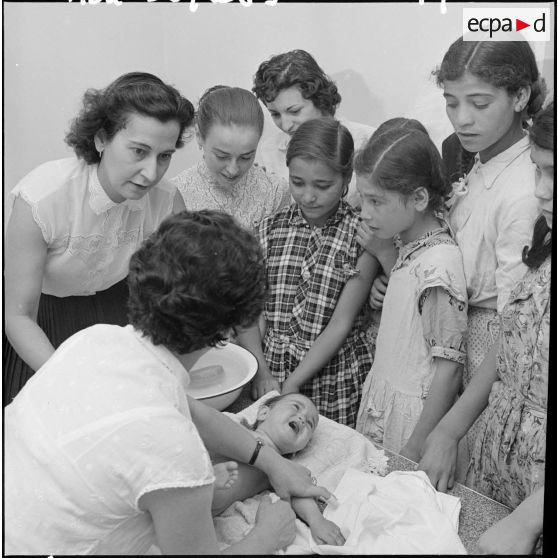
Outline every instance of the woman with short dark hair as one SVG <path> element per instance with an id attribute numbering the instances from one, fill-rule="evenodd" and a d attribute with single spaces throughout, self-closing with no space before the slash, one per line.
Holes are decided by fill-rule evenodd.
<path id="1" fill-rule="evenodd" d="M 182 146 L 184 129 L 191 125 L 194 115 L 193 105 L 175 89 L 152 74 L 133 72 L 122 75 L 104 89 L 85 91 L 81 113 L 73 120 L 65 142 L 74 149 L 75 156 L 42 164 L 24 177 L 10 194 L 11 211 L 6 232 L 5 273 L 5 331 L 9 342 L 4 342 L 4 404 L 9 403 L 26 382 L 64 340 L 77 331 L 96 323 L 126 324 L 127 275 L 129 258 L 139 245 L 173 209 L 175 187 L 163 178 L 175 150 Z"/>

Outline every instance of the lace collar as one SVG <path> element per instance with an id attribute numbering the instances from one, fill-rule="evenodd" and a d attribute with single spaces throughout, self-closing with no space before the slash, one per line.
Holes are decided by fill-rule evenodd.
<path id="1" fill-rule="evenodd" d="M 453 238 L 450 227 L 444 219 L 437 218 L 441 226 L 426 233 L 417 239 L 406 244 L 403 244 L 398 235 L 394 240 L 395 245 L 399 248 L 399 259 L 402 261 L 409 258 L 416 251 L 431 244 L 435 240 L 439 237 L 445 235 Z"/>
<path id="2" fill-rule="evenodd" d="M 336 210 L 326 221 L 322 227 L 315 227 L 320 229 L 324 229 L 328 227 L 336 225 L 344 218 L 348 211 L 352 211 L 350 207 L 345 201 L 341 200 Z M 300 226 L 312 228 L 303 215 L 297 203 L 293 203 L 290 208 L 288 214 L 288 223 L 292 226 Z"/>
<path id="3" fill-rule="evenodd" d="M 252 167 L 241 177 L 237 183 L 227 188 L 224 188 L 215 180 L 203 158 L 197 163 L 197 171 L 203 181 L 209 185 L 213 191 L 217 191 L 223 195 L 230 197 L 236 197 L 238 193 L 246 186 L 249 174 Z"/>
<path id="4" fill-rule="evenodd" d="M 126 200 L 120 203 L 113 202 L 103 188 L 98 178 L 98 164 L 90 165 L 89 172 L 88 188 L 89 192 L 89 206 L 95 214 L 99 215 L 117 206 L 122 206 L 127 207 L 132 211 L 142 210 L 145 206 L 146 200 L 146 195 L 137 200 Z"/>
<path id="5" fill-rule="evenodd" d="M 478 152 L 475 156 L 475 162 L 473 167 L 470 172 L 470 175 L 480 172 L 484 180 L 485 189 L 491 189 L 497 179 L 504 170 L 526 151 L 530 148 L 529 138 L 526 134 L 522 139 L 513 144 L 509 148 L 495 156 L 485 163 L 481 163 Z"/>

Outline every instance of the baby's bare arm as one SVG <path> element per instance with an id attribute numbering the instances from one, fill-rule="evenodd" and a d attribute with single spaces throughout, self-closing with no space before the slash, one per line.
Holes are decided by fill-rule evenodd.
<path id="1" fill-rule="evenodd" d="M 313 537 L 318 544 L 324 544 L 340 546 L 344 545 L 345 539 L 339 527 L 335 523 L 324 518 L 321 511 L 316 502 L 313 498 L 291 498 L 291 504 L 297 516 L 305 522 L 309 527 Z"/>

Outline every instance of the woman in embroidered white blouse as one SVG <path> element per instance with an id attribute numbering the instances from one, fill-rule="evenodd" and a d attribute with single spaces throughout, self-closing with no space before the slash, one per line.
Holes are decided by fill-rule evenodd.
<path id="1" fill-rule="evenodd" d="M 173 179 L 186 207 L 191 210 L 216 209 L 230 214 L 248 229 L 254 229 L 262 219 L 290 203 L 290 195 L 287 181 L 267 173 L 260 167 L 253 164 L 264 123 L 263 111 L 255 96 L 247 89 L 218 85 L 210 88 L 201 97 L 196 115 L 196 139 L 204 157 L 199 163 L 183 171 Z"/>
<path id="2" fill-rule="evenodd" d="M 175 150 L 183 145 L 182 134 L 194 119 L 193 105 L 175 89 L 152 74 L 133 72 L 121 76 L 103 90 L 86 90 L 82 110 L 72 123 L 65 142 L 74 149 L 75 157 L 48 162 L 38 167 L 21 180 L 10 194 L 11 209 L 6 234 L 5 271 L 5 332 L 9 342 L 4 343 L 4 405 L 10 402 L 29 378 L 52 354 L 57 346 L 75 332 L 96 323 L 126 324 L 127 273 L 129 258 L 145 237 L 150 234 L 173 209 L 175 188 L 163 178 Z"/>

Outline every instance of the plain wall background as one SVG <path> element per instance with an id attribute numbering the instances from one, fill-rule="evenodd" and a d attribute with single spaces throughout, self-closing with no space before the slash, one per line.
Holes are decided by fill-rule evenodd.
<path id="1" fill-rule="evenodd" d="M 205 88 L 219 83 L 251 89 L 253 76 L 260 62 L 274 54 L 297 48 L 308 50 L 328 74 L 336 81 L 343 98 L 338 115 L 375 126 L 394 116 L 413 116 L 424 122 L 437 145 L 452 129 L 446 117 L 442 95 L 430 76 L 450 44 L 462 33 L 462 10 L 463 6 L 502 7 L 506 5 L 480 2 L 447 4 L 447 13 L 442 15 L 440 1 L 422 5 L 418 2 L 362 3 L 291 3 L 281 0 L 272 8 L 257 0 L 247 8 L 236 1 L 230 4 L 198 4 L 198 11 L 192 14 L 189 1 L 162 4 L 143 2 L 120 5 L 81 5 L 77 3 L 4 3 L 4 196 L 25 174 L 42 162 L 72 155 L 63 140 L 68 124 L 79 108 L 83 92 L 89 87 L 102 88 L 122 73 L 134 70 L 149 71 L 175 86 L 196 105 Z M 167 177 L 171 177 L 194 163 L 200 155 L 193 140 L 174 155 Z M 552 43 L 532 43 L 541 68 L 549 84 L 553 83 L 554 47 Z M 524 3 L 513 7 L 550 7 L 552 3 Z M 274 126 L 264 109 L 266 116 L 265 134 Z"/>

